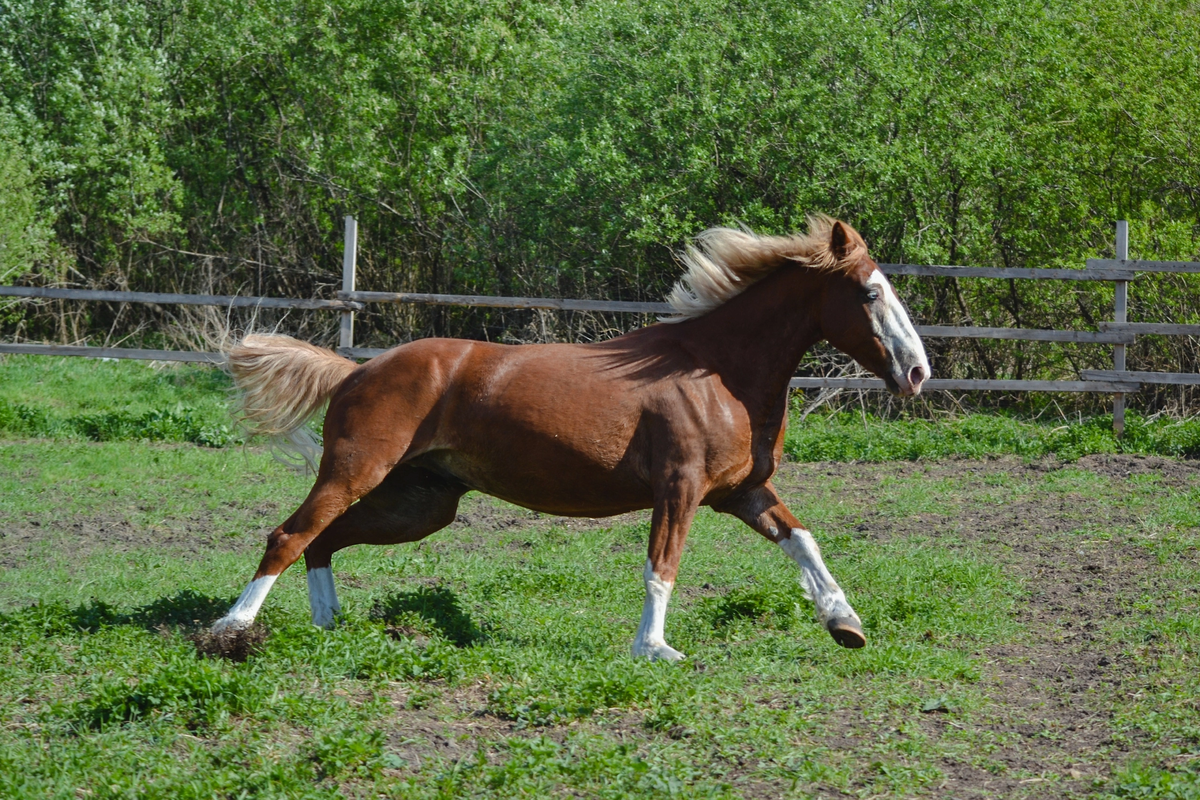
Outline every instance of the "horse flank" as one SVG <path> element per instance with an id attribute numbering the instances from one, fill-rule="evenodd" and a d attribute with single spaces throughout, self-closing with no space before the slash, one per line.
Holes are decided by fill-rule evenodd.
<path id="1" fill-rule="evenodd" d="M 750 231 L 719 227 L 711 228 L 700 234 L 678 257 L 686 270 L 667 297 L 667 303 L 677 312 L 675 316 L 660 318 L 664 322 L 679 322 L 704 315 L 744 291 L 755 283 L 788 263 L 799 263 L 809 268 L 830 271 L 840 269 L 852 263 L 860 248 L 865 251 L 867 245 L 849 226 L 844 226 L 850 235 L 849 248 L 840 259 L 830 250 L 830 234 L 836 220 L 825 215 L 810 215 L 808 219 L 809 233 L 789 236 L 761 236 Z"/>

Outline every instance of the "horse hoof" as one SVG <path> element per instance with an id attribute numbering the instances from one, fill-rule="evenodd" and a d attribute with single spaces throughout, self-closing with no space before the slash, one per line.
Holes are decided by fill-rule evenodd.
<path id="1" fill-rule="evenodd" d="M 837 617 L 828 621 L 827 629 L 835 641 L 844 648 L 855 649 L 865 646 L 866 640 L 858 621 L 851 617 Z"/>
<path id="2" fill-rule="evenodd" d="M 252 620 L 249 621 L 233 617 L 226 616 L 216 621 L 210 628 L 210 633 L 215 636 L 235 633 L 239 631 L 247 628 L 252 624 Z"/>
<path id="3" fill-rule="evenodd" d="M 633 654 L 635 658 L 640 657 L 647 658 L 652 661 L 656 661 L 661 660 L 675 662 L 685 659 L 685 655 L 667 645 L 654 645 L 643 648 L 636 649 Z"/>

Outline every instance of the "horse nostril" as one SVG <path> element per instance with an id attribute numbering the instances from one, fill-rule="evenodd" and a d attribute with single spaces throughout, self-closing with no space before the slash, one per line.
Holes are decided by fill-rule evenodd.
<path id="1" fill-rule="evenodd" d="M 911 386 L 916 387 L 920 385 L 925 380 L 927 376 L 924 366 L 918 365 L 911 368 L 908 377 Z"/>

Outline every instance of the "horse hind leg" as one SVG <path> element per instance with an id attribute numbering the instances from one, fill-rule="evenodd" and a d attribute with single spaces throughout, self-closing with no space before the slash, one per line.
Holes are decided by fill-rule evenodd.
<path id="1" fill-rule="evenodd" d="M 252 623 L 278 576 L 300 556 L 309 545 L 356 501 L 378 485 L 388 475 L 386 463 L 380 456 L 339 458 L 327 451 L 315 484 L 297 511 L 269 535 L 266 549 L 255 575 L 226 615 L 212 625 L 213 634 L 243 629 Z"/>
<path id="2" fill-rule="evenodd" d="M 418 467 L 405 465 L 394 469 L 382 483 L 351 507 L 313 541 L 304 552 L 313 625 L 330 628 L 340 610 L 331 565 L 333 553 L 356 544 L 397 544 L 417 541 L 450 524 L 456 517 L 458 504 L 466 489 L 462 484 Z"/>

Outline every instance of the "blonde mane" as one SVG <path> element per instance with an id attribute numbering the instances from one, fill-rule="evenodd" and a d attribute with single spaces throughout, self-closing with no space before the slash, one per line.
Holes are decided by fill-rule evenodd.
<path id="1" fill-rule="evenodd" d="M 789 236 L 760 236 L 747 229 L 741 230 L 717 227 L 703 231 L 678 257 L 686 269 L 666 299 L 676 315 L 662 318 L 663 322 L 679 322 L 706 314 L 747 289 L 753 284 L 784 266 L 798 264 L 810 269 L 833 271 L 852 267 L 860 247 L 865 252 L 866 246 L 860 235 L 848 225 L 842 223 L 848 235 L 847 251 L 839 260 L 830 249 L 831 233 L 837 220 L 821 214 L 808 216 L 808 233 Z"/>

